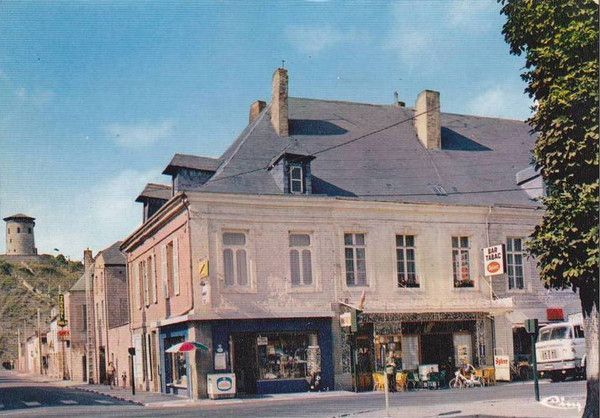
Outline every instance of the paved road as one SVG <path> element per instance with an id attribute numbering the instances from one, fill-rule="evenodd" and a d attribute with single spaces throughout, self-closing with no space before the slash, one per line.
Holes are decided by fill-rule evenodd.
<path id="1" fill-rule="evenodd" d="M 380 410 L 384 407 L 383 394 L 371 392 L 332 398 L 284 400 L 277 401 L 233 400 L 221 405 L 196 405 L 185 407 L 171 407 L 155 408 L 138 406 L 78 390 L 37 383 L 0 373 L 0 404 L 4 404 L 0 411 L 0 415 L 18 416 L 71 417 L 167 417 L 278 417 L 339 417 Z M 433 404 L 448 405 L 449 416 L 460 415 L 461 405 L 475 401 L 509 399 L 529 399 L 533 397 L 533 386 L 529 383 L 518 383 L 493 387 L 459 390 L 419 391 L 391 394 L 391 407 L 427 405 Z M 541 397 L 552 395 L 574 396 L 585 392 L 585 381 L 550 384 L 544 381 L 541 386 Z M 29 402 L 38 402 L 39 406 Z M 507 413 L 511 411 L 497 411 Z"/>
<path id="2" fill-rule="evenodd" d="M 59 416 L 78 416 L 72 413 L 84 415 L 84 410 L 99 414 L 106 409 L 113 411 L 116 409 L 123 410 L 133 407 L 132 403 L 122 401 L 105 396 L 64 387 L 59 387 L 26 379 L 11 373 L 0 371 L 0 416 L 44 416 L 48 413 L 53 417 L 55 413 Z"/>

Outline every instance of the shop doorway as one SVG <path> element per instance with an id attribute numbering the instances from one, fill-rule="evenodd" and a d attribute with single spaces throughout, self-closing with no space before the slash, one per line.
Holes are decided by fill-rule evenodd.
<path id="1" fill-rule="evenodd" d="M 421 335 L 421 364 L 436 364 L 441 365 L 450 364 L 454 364 L 454 352 L 453 335 L 450 333 L 442 333 L 438 334 L 425 334 Z"/>
<path id="2" fill-rule="evenodd" d="M 240 394 L 256 394 L 257 390 L 256 385 L 258 374 L 257 364 L 256 337 L 254 334 L 238 334 L 232 336 L 233 346 L 233 354 L 234 372 L 236 376 L 237 389 Z"/>

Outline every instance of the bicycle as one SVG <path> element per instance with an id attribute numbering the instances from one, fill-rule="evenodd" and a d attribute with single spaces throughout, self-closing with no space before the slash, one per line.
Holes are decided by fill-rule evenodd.
<path id="1" fill-rule="evenodd" d="M 471 364 L 467 364 L 459 369 L 455 372 L 455 377 L 449 383 L 450 388 L 469 388 L 477 386 L 479 387 L 483 387 L 484 383 L 482 379 L 475 375 L 475 369 Z M 463 374 L 463 369 L 464 371 L 465 374 Z"/>

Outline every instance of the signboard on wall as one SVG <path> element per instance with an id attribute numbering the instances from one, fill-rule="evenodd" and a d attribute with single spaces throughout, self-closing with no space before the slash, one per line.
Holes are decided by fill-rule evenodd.
<path id="1" fill-rule="evenodd" d="M 488 247 L 483 249 L 484 263 L 484 272 L 485 276 L 492 276 L 504 274 L 506 271 L 506 255 L 505 248 L 504 244 Z"/>
<path id="2" fill-rule="evenodd" d="M 209 276 L 209 262 L 206 258 L 205 260 L 201 260 L 198 267 L 199 271 L 199 278 L 201 279 L 205 278 Z"/>
<path id="3" fill-rule="evenodd" d="M 494 357 L 495 379 L 501 381 L 510 381 L 510 359 L 508 355 L 495 355 Z"/>
<path id="4" fill-rule="evenodd" d="M 60 327 L 65 327 L 68 323 L 66 319 L 65 310 L 64 297 L 64 293 L 63 295 L 62 293 L 58 295 L 58 310 L 59 308 L 57 324 Z"/>

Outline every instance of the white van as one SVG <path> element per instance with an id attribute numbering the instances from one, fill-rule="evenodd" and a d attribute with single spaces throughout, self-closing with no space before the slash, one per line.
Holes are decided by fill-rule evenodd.
<path id="1" fill-rule="evenodd" d="M 546 325 L 540 328 L 536 345 L 537 369 L 542 377 L 550 377 L 552 381 L 559 381 L 564 380 L 568 376 L 585 378 L 585 341 L 583 327 L 583 320 L 581 314 L 577 314 L 570 317 L 568 322 L 563 322 Z"/>

